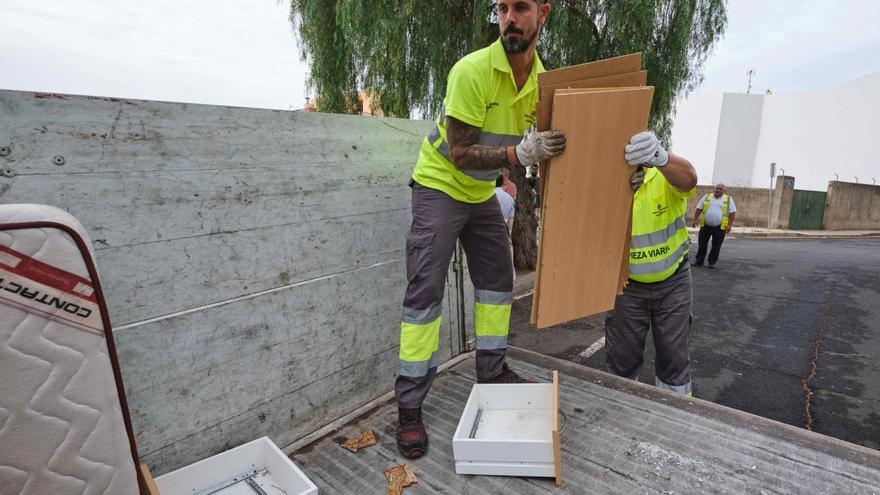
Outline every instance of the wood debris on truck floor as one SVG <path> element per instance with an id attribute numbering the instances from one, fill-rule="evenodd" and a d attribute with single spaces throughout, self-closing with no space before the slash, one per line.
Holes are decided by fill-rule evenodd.
<path id="1" fill-rule="evenodd" d="M 351 437 L 341 444 L 342 447 L 356 454 L 359 450 L 376 444 L 376 440 L 375 433 L 370 429 L 365 429 L 357 436 Z"/>
<path id="2" fill-rule="evenodd" d="M 404 490 L 402 489 L 418 482 L 416 477 L 409 464 L 404 463 L 385 470 L 385 476 L 387 480 L 387 495 L 401 495 Z"/>

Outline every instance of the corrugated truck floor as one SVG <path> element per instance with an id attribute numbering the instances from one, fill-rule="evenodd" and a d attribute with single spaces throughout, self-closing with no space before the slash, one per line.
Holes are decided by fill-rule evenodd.
<path id="1" fill-rule="evenodd" d="M 521 349 L 510 348 L 509 363 L 520 374 L 541 381 L 549 381 L 552 368 L 560 371 L 560 408 L 568 424 L 562 435 L 563 483 L 558 489 L 550 478 L 521 478 L 459 475 L 455 474 L 451 439 L 475 379 L 473 358 L 467 359 L 438 375 L 423 410 L 430 437 L 430 452 L 423 460 L 407 461 L 397 453 L 394 443 L 395 405 L 391 401 L 345 426 L 341 430 L 297 451 L 292 457 L 323 493 L 373 494 L 385 492 L 384 470 L 401 462 L 410 462 L 420 482 L 406 489 L 405 494 L 445 493 L 460 494 L 605 493 L 644 494 L 719 493 L 743 494 L 786 493 L 880 494 L 880 452 L 700 400 L 680 397 L 653 387 L 618 378 L 596 370 Z M 379 443 L 354 454 L 338 446 L 344 437 L 356 435 L 363 428 L 373 428 Z"/>

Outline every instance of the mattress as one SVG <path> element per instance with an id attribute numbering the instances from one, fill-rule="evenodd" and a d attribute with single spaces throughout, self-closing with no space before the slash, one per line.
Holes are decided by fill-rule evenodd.
<path id="1" fill-rule="evenodd" d="M 94 266 L 90 240 L 77 220 L 63 210 L 41 205 L 0 205 L 0 495 L 133 494 L 139 493 L 135 451 L 106 308 Z"/>

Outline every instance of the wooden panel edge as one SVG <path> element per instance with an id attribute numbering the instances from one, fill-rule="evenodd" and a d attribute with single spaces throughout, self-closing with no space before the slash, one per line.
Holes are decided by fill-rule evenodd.
<path id="1" fill-rule="evenodd" d="M 644 86 L 647 82 L 647 71 L 638 71 L 599 77 L 582 79 L 560 83 L 539 85 L 539 99 L 536 112 L 538 130 L 548 130 L 551 124 L 553 98 L 555 90 L 574 88 L 598 88 L 603 87 L 607 88 L 637 86 Z"/>
<path id="2" fill-rule="evenodd" d="M 146 487 L 148 491 L 146 495 L 160 495 L 160 493 L 153 477 L 148 467 L 145 463 L 140 463 L 139 468 L 147 486 Z"/>
<path id="3" fill-rule="evenodd" d="M 642 91 L 648 88 L 653 88 L 653 86 L 624 86 L 620 87 L 585 88 L 562 88 L 554 90 L 554 99 L 556 95 L 568 95 L 592 93 L 626 92 L 633 91 Z"/>
<path id="4" fill-rule="evenodd" d="M 553 420 L 553 428 L 552 435 L 554 455 L 555 480 L 556 486 L 561 486 L 562 480 L 562 474 L 561 470 L 562 466 L 561 457 L 561 441 L 559 429 L 559 397 L 558 393 L 559 381 L 559 377 L 558 370 L 553 370 L 553 398 L 552 402 Z"/>
<path id="5" fill-rule="evenodd" d="M 539 242 L 535 270 L 535 276 L 532 297 L 532 303 L 530 315 L 530 324 L 537 325 L 538 310 L 540 289 L 540 281 L 542 258 L 542 248 L 543 242 Z M 545 193 L 547 185 L 548 172 L 550 160 L 548 160 L 543 163 L 539 164 L 540 184 L 540 192 L 541 204 L 539 209 L 540 213 L 538 220 L 538 227 L 542 227 L 545 215 L 546 201 Z"/>
<path id="6" fill-rule="evenodd" d="M 641 70 L 642 60 L 642 52 L 636 52 L 629 54 L 575 65 L 543 72 L 537 76 L 540 84 L 551 84 L 570 80 L 602 77 Z"/>
<path id="7" fill-rule="evenodd" d="M 629 272 L 629 260 L 631 245 L 632 217 L 632 203 L 631 201 L 629 211 L 629 224 L 625 236 L 624 250 L 622 254 L 623 258 L 621 265 L 620 278 L 619 280 L 617 294 L 619 295 L 623 294 L 623 290 L 627 284 Z"/>
<path id="8" fill-rule="evenodd" d="M 617 87 L 614 82 L 622 80 L 634 81 L 626 85 L 642 86 L 646 84 L 648 73 L 646 70 L 636 71 L 591 78 L 587 78 L 557 83 L 540 85 L 540 89 L 545 90 L 551 90 L 584 87 L 580 85 L 589 85 L 585 87 L 601 87 L 600 85 L 604 83 L 609 83 L 609 87 Z"/>

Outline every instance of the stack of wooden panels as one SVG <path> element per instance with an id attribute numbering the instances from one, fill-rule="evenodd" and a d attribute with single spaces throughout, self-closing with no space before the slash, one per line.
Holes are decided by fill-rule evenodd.
<path id="1" fill-rule="evenodd" d="M 641 53 L 624 56 L 539 74 L 540 98 L 537 117 L 539 130 L 555 129 L 566 132 L 567 148 L 565 153 L 542 167 L 542 232 L 531 317 L 532 323 L 542 328 L 613 309 L 615 296 L 621 292 L 627 280 L 633 193 L 630 186 L 630 177 L 634 170 L 625 163 L 623 151 L 631 136 L 646 129 L 654 88 L 644 86 L 648 74 L 641 70 Z"/>

